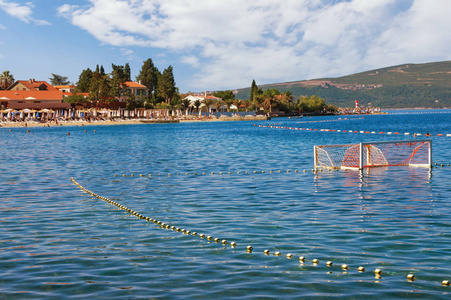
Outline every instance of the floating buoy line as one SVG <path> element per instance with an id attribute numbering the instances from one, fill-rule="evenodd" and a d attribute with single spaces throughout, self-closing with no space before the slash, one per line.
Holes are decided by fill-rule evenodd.
<path id="1" fill-rule="evenodd" d="M 177 172 L 159 173 L 133 174 L 135 173 L 127 174 L 114 174 L 113 177 L 138 177 L 136 178 L 143 177 L 150 177 L 148 178 L 156 177 L 167 176 L 165 177 L 178 176 L 217 176 L 224 175 L 222 176 L 229 175 L 245 175 L 268 174 L 276 174 L 297 173 L 301 173 L 301 171 L 297 170 L 268 170 L 270 171 L 261 170 L 257 171 L 241 171 L 233 172 L 229 171 L 225 172 Z M 313 172 L 321 171 L 323 170 L 307 169 L 302 169 L 302 173 Z"/>
<path id="2" fill-rule="evenodd" d="M 288 170 L 250 171 L 245 171 L 229 172 L 231 171 L 223 172 L 181 172 L 147 173 L 139 173 L 141 174 L 130 173 L 114 174 L 113 177 L 144 178 L 166 177 L 183 176 L 207 176 L 246 175 L 269 174 L 273 174 L 302 173 L 306 173 L 310 172 L 315 174 L 319 172 L 328 172 L 339 171 L 342 169 L 337 169 L 329 168 L 327 169 L 320 168 L 314 169 L 292 170 Z M 431 168 L 439 168 L 450 167 L 451 165 L 450 163 L 434 163 Z"/>
<path id="3" fill-rule="evenodd" d="M 294 127 L 282 126 L 260 125 L 254 124 L 254 126 L 257 126 L 262 128 L 281 129 L 291 130 L 314 131 L 328 132 L 345 133 L 352 133 L 369 134 L 373 134 L 396 135 L 403 135 L 407 136 L 411 135 L 416 137 L 423 136 L 428 137 L 432 136 L 436 136 L 443 137 L 441 136 L 451 137 L 451 134 L 444 134 L 440 133 L 438 134 L 434 134 L 424 133 L 426 134 L 418 133 L 412 133 L 406 132 L 402 133 L 398 132 L 392 132 L 374 131 L 352 130 L 345 130 L 329 129 L 307 128 Z"/>
<path id="4" fill-rule="evenodd" d="M 211 243 L 212 241 L 218 244 L 222 244 L 222 247 L 227 248 L 228 244 L 232 248 L 238 250 L 242 249 L 249 253 L 255 253 L 254 248 L 250 245 L 241 248 L 236 242 L 230 242 L 224 239 L 219 238 L 189 230 L 178 227 L 173 224 L 169 224 L 157 219 L 145 216 L 123 205 L 108 198 L 99 195 L 85 188 L 71 177 L 71 181 L 84 192 L 89 194 L 94 197 L 102 200 L 140 219 L 156 224 L 159 229 L 169 230 L 183 234 L 204 239 Z M 307 262 L 311 262 L 313 266 L 317 267 L 321 263 L 318 258 L 308 259 L 305 256 L 296 256 L 290 252 L 284 255 L 278 251 L 272 253 L 266 248 L 262 253 L 266 256 L 284 256 L 290 260 L 296 257 L 298 257 L 299 265 L 304 266 Z M 335 269 L 341 270 L 343 274 L 348 274 L 349 270 L 355 270 L 359 273 L 363 273 L 367 271 L 363 265 L 356 268 L 352 268 L 346 264 L 343 264 Z M 390 275 L 390 273 L 383 273 L 381 269 L 377 268 L 374 271 L 375 279 L 380 280 L 383 274 L 386 275 Z M 407 276 L 407 281 L 413 282 L 417 279 L 414 274 L 409 273 Z M 329 269 L 334 267 L 334 263 L 328 260 L 324 265 Z M 444 286 L 450 286 L 450 280 L 444 280 L 440 283 Z M 328 275 L 333 272 L 327 271 Z"/>

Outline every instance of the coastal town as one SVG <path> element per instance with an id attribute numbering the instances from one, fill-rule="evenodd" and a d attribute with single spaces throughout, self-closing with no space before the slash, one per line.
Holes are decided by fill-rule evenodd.
<path id="1" fill-rule="evenodd" d="M 253 90 L 252 99 L 243 100 L 235 99 L 232 91 L 174 94 L 169 101 L 158 103 L 151 103 L 147 100 L 155 97 L 151 89 L 140 81 L 136 82 L 127 80 L 120 81 L 120 93 L 115 97 L 94 97 L 92 92 L 80 91 L 78 86 L 64 81 L 60 84 L 51 84 L 46 81 L 33 79 L 23 80 L 13 80 L 8 70 L 2 73 L 2 90 L 0 90 L 0 126 L 6 127 L 17 126 L 27 126 L 75 124 L 95 124 L 106 123 L 111 124 L 203 121 L 265 120 L 272 117 L 287 116 L 298 116 L 304 114 L 357 114 L 380 113 L 380 108 L 359 107 L 358 99 L 354 108 L 340 108 L 325 104 L 324 100 L 315 96 L 303 96 L 296 100 L 289 92 L 281 93 L 276 90 L 263 91 L 257 87 Z M 56 79 L 60 75 L 53 74 Z"/>

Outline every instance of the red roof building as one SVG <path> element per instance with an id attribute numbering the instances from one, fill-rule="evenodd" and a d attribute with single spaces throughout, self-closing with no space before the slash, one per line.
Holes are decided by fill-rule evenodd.
<path id="1" fill-rule="evenodd" d="M 34 79 L 29 79 L 28 81 L 24 80 L 19 80 L 17 81 L 8 88 L 8 90 L 19 91 L 58 91 L 58 89 L 57 89 L 45 81 L 37 81 Z"/>
<path id="2" fill-rule="evenodd" d="M 4 107 L 19 109 L 41 109 L 45 108 L 50 109 L 63 109 L 70 108 L 70 103 L 62 103 L 63 97 L 63 93 L 59 90 L 55 88 L 45 81 L 38 81 L 31 79 L 28 81 L 24 81 L 18 80 L 5 91 L 0 91 L 0 105 Z"/>

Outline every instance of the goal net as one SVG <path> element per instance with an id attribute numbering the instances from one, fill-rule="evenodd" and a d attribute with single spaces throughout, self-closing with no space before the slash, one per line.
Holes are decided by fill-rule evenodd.
<path id="1" fill-rule="evenodd" d="M 387 166 L 410 166 L 431 167 L 432 163 L 432 149 L 431 140 L 416 140 L 412 141 L 401 141 L 379 142 L 374 142 L 355 144 L 333 145 L 314 146 L 314 160 L 315 168 L 353 169 L 361 169 L 370 167 Z"/>

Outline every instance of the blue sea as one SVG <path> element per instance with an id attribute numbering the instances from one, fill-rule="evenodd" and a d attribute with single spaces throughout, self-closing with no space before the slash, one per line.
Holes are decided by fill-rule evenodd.
<path id="1" fill-rule="evenodd" d="M 307 117 L 300 119 L 276 118 L 268 121 L 214 122 L 101 126 L 67 126 L 27 128 L 0 128 L 0 299 L 6 299 L 215 299 L 264 299 L 359 298 L 364 299 L 413 298 L 447 299 L 451 298 L 451 287 L 442 285 L 442 280 L 451 280 L 451 163 L 451 115 L 449 110 L 436 111 L 394 111 L 386 115 Z M 362 171 L 313 171 L 313 146 L 318 145 L 413 139 L 414 133 L 431 133 L 434 169 L 405 167 L 375 168 Z M 172 230 L 138 217 L 104 200 L 118 203 L 142 215 L 185 231 Z M 314 131 L 264 128 L 259 125 L 279 124 L 283 127 L 306 127 L 318 129 Z M 87 190 L 106 198 L 101 199 L 84 192 L 72 182 L 71 177 Z M 397 132 L 401 135 L 366 134 L 359 131 Z M 325 131 L 319 129 L 350 130 L 360 133 Z M 376 276 L 375 269 L 381 269 L 382 275 Z M 413 273 L 415 281 L 406 280 Z"/>

